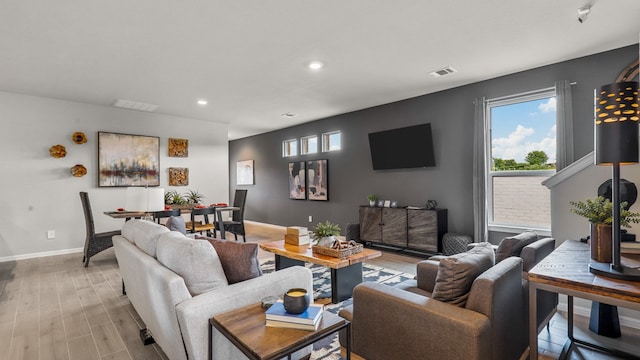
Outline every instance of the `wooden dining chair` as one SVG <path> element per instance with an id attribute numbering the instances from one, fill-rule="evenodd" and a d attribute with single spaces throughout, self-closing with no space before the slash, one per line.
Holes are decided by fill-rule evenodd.
<path id="1" fill-rule="evenodd" d="M 223 222 L 224 226 L 224 229 L 215 229 L 219 231 L 224 231 L 233 233 L 236 242 L 240 234 L 243 238 L 243 242 L 246 242 L 245 234 L 244 219 L 244 213 L 246 201 L 247 193 L 247 189 L 237 189 L 235 192 L 233 207 L 236 207 L 240 209 L 232 211 L 232 216 L 231 220 Z"/>
<path id="2" fill-rule="evenodd" d="M 201 233 L 206 232 L 208 236 L 215 236 L 215 228 L 214 224 L 215 220 L 215 207 L 207 207 L 205 208 L 193 208 L 191 211 L 191 221 L 187 224 L 186 228 L 189 233 Z M 203 220 L 197 221 L 196 217 L 200 217 L 201 216 Z M 209 215 L 212 215 L 210 220 Z"/>
<path id="3" fill-rule="evenodd" d="M 168 218 L 174 216 L 181 216 L 181 210 L 179 209 L 170 209 L 172 210 L 157 211 L 153 212 L 153 217 L 156 222 L 156 223 L 161 224 L 161 219 L 166 218 Z"/>
<path id="4" fill-rule="evenodd" d="M 87 192 L 79 192 L 80 196 L 85 218 L 86 232 L 86 236 L 84 248 L 84 254 L 83 259 L 84 267 L 88 267 L 89 261 L 91 257 L 113 246 L 112 240 L 112 236 L 121 234 L 120 230 L 106 232 L 96 233 L 89 197 Z"/>

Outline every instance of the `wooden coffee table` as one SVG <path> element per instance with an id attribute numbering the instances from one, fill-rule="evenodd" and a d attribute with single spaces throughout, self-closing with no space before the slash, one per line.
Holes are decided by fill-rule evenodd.
<path id="1" fill-rule="evenodd" d="M 331 268 L 331 280 L 332 302 L 337 303 L 351 297 L 353 293 L 353 288 L 358 284 L 362 282 L 362 263 L 366 260 L 378 257 L 382 255 L 380 251 L 365 248 L 362 252 L 348 257 L 344 259 L 318 254 L 313 254 L 312 249 L 307 245 L 298 246 L 287 244 L 283 240 L 265 243 L 261 243 L 260 248 L 264 250 L 275 254 L 275 266 L 277 270 L 296 265 L 304 266 L 305 261 L 306 262 Z"/>
<path id="2" fill-rule="evenodd" d="M 350 322 L 328 311 L 324 311 L 318 329 L 314 331 L 273 327 L 267 327 L 265 313 L 260 304 L 254 304 L 225 313 L 217 315 L 210 319 L 210 331 L 209 338 L 211 342 L 212 327 L 216 329 L 227 338 L 250 359 L 261 360 L 279 359 L 286 356 L 290 359 L 291 354 L 342 329 L 346 329 L 346 346 L 347 360 L 350 360 Z M 210 360 L 213 353 L 213 344 L 210 343 Z"/>

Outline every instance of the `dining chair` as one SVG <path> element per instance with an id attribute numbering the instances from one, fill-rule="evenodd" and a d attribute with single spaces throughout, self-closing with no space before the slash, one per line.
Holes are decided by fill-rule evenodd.
<path id="1" fill-rule="evenodd" d="M 206 232 L 208 236 L 212 236 L 212 231 L 215 238 L 215 228 L 214 224 L 215 220 L 215 207 L 206 207 L 204 208 L 193 208 L 191 211 L 191 221 L 187 224 L 186 228 L 189 233 L 201 233 Z M 196 221 L 196 216 L 202 216 L 204 221 Z M 209 215 L 213 215 L 210 222 Z"/>
<path id="2" fill-rule="evenodd" d="M 95 226 L 89 198 L 87 192 L 80 192 L 80 197 L 84 212 L 86 229 L 86 236 L 84 248 L 84 254 L 83 259 L 84 267 L 88 267 L 90 258 L 95 255 L 113 246 L 112 240 L 112 236 L 121 234 L 121 230 L 97 233 L 95 231 Z"/>
<path id="3" fill-rule="evenodd" d="M 245 234 L 244 219 L 244 213 L 246 201 L 247 191 L 246 189 L 238 189 L 235 191 L 233 207 L 240 208 L 237 210 L 233 210 L 231 220 L 223 221 L 224 229 L 221 230 L 216 228 L 216 230 L 220 231 L 233 232 L 236 242 L 240 234 L 243 238 L 243 242 L 246 242 Z"/>
<path id="4" fill-rule="evenodd" d="M 181 210 L 179 209 L 170 209 L 172 210 L 157 211 L 153 212 L 153 217 L 156 222 L 156 223 L 161 224 L 161 219 L 166 218 L 168 218 L 174 216 L 181 216 Z"/>

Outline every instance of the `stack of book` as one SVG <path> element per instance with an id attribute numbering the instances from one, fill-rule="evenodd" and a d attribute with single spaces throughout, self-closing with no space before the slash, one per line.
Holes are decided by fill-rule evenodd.
<path id="1" fill-rule="evenodd" d="M 271 327 L 292 328 L 306 330 L 317 330 L 323 313 L 323 304 L 310 304 L 306 311 L 300 314 L 291 314 L 286 312 L 281 301 L 276 301 L 266 312 L 266 326 Z"/>
<path id="2" fill-rule="evenodd" d="M 285 243 L 298 246 L 305 245 L 310 243 L 310 236 L 306 227 L 292 226 L 287 228 L 285 236 Z"/>
<path id="3" fill-rule="evenodd" d="M 620 243 L 620 252 L 623 254 L 640 254 L 640 242 L 634 241 L 625 242 L 627 241 Z"/>

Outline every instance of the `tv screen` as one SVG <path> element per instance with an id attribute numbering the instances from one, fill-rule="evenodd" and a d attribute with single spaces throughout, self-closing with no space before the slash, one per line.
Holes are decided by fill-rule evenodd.
<path id="1" fill-rule="evenodd" d="M 428 167 L 435 166 L 431 127 L 430 123 L 378 132 L 369 133 L 369 140 L 372 162 L 374 170 L 413 168 Z"/>

